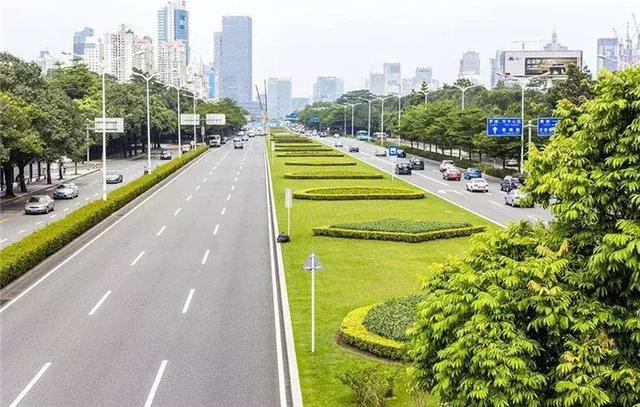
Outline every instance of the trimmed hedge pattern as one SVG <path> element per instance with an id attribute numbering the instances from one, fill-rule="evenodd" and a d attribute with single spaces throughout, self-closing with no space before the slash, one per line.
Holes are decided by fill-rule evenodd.
<path id="1" fill-rule="evenodd" d="M 282 148 L 276 147 L 275 150 L 276 153 L 281 152 L 312 152 L 310 153 L 319 152 L 327 152 L 334 151 L 333 149 L 324 147 L 320 147 L 298 148 Z"/>
<path id="2" fill-rule="evenodd" d="M 287 166 L 353 166 L 357 165 L 357 162 L 345 162 L 329 161 L 325 162 L 319 161 L 301 161 L 299 162 L 285 162 L 284 165 Z"/>
<path id="3" fill-rule="evenodd" d="M 468 236 L 485 231 L 486 227 L 482 226 L 476 226 L 465 228 L 458 228 L 419 233 L 388 232 L 334 228 L 336 227 L 327 227 L 312 228 L 313 235 L 318 236 L 372 240 L 381 240 L 402 242 L 411 243 L 418 243 L 433 240 L 451 238 Z"/>
<path id="4" fill-rule="evenodd" d="M 314 188 L 298 191 L 294 191 L 293 197 L 297 199 L 320 200 L 389 200 L 420 199 L 425 198 L 425 193 L 419 190 L 403 188 L 371 187 L 356 186 L 354 187 L 342 187 Z"/>
<path id="5" fill-rule="evenodd" d="M 395 340 L 404 343 L 410 339 L 405 332 L 415 323 L 418 303 L 425 298 L 421 295 L 412 295 L 407 297 L 393 298 L 385 301 L 379 304 L 374 305 L 371 310 L 367 313 L 363 320 L 363 324 L 369 331 L 385 338 Z"/>
<path id="6" fill-rule="evenodd" d="M 284 174 L 284 178 L 293 179 L 382 179 L 383 175 L 380 173 L 361 171 L 344 171 L 336 170 L 332 171 L 330 170 L 309 171 Z"/>
<path id="7" fill-rule="evenodd" d="M 208 150 L 205 146 L 184 154 L 181 157 L 159 167 L 152 172 L 110 192 L 106 202 L 99 200 L 91 202 L 58 221 L 51 223 L 1 250 L 0 255 L 1 260 L 0 267 L 0 288 L 4 287 L 68 244 L 75 239 L 177 170 Z"/>
<path id="8" fill-rule="evenodd" d="M 276 154 L 277 157 L 342 157 L 345 155 L 341 153 L 326 152 L 322 151 L 318 152 L 307 151 L 303 152 L 287 152 Z"/>
<path id="9" fill-rule="evenodd" d="M 339 339 L 346 344 L 379 357 L 394 360 L 405 361 L 407 358 L 403 343 L 390 339 L 385 338 L 369 331 L 363 324 L 363 320 L 372 308 L 372 304 L 349 312 L 342 322 L 338 334 Z"/>
<path id="10" fill-rule="evenodd" d="M 332 225 L 331 227 L 342 229 L 348 229 L 374 231 L 413 233 L 420 233 L 451 229 L 472 227 L 469 222 L 452 222 L 430 221 L 425 221 L 398 219 L 392 218 L 372 221 L 356 222 Z"/>

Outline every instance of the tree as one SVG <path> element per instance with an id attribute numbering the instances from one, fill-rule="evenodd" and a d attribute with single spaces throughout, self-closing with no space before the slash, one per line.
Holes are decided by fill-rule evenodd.
<path id="1" fill-rule="evenodd" d="M 550 209 L 556 218 L 548 226 L 523 222 L 512 224 L 505 230 L 492 230 L 474 239 L 470 254 L 462 259 L 451 259 L 435 267 L 424 285 L 425 301 L 419 306 L 417 323 L 413 328 L 409 353 L 414 361 L 413 375 L 418 389 L 431 391 L 444 403 L 453 406 L 602 406 L 606 405 L 633 406 L 640 403 L 640 94 L 640 67 L 601 75 L 593 87 L 593 97 L 578 104 L 566 100 L 560 101 L 556 114 L 562 119 L 554 137 L 544 151 L 533 150 L 527 167 L 529 177 L 524 189 L 534 201 Z"/>
<path id="2" fill-rule="evenodd" d="M 593 94 L 592 89 L 594 83 L 591 72 L 586 67 L 581 71 L 575 64 L 569 64 L 567 70 L 567 79 L 562 81 L 557 81 L 546 95 L 546 100 L 551 109 L 555 109 L 559 101 L 564 99 L 576 104 L 580 104 L 592 98 Z"/>

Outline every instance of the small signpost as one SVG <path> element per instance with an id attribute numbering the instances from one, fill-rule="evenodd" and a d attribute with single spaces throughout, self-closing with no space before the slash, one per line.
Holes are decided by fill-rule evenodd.
<path id="1" fill-rule="evenodd" d="M 315 351 L 315 271 L 323 268 L 319 258 L 316 256 L 315 252 L 311 252 L 305 261 L 303 266 L 303 270 L 311 272 L 311 352 L 314 353 Z"/>
<path id="2" fill-rule="evenodd" d="M 538 136 L 551 136 L 555 134 L 555 131 L 559 118 L 551 117 L 540 117 L 537 121 L 537 132 Z"/>
<path id="3" fill-rule="evenodd" d="M 291 236 L 291 210 L 293 203 L 293 193 L 292 188 L 285 188 L 285 206 L 287 210 L 288 227 L 287 228 L 287 235 Z"/>
<path id="4" fill-rule="evenodd" d="M 226 115 L 224 114 L 207 114 L 206 117 L 206 124 L 209 125 L 217 125 L 222 126 L 226 124 Z"/>
<path id="5" fill-rule="evenodd" d="M 397 151 L 398 147 L 394 145 L 390 145 L 392 146 L 389 146 L 389 156 L 393 157 L 396 156 L 397 156 Z"/>

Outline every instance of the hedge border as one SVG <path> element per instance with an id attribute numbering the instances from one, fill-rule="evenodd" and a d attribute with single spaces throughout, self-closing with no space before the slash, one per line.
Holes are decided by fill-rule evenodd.
<path id="1" fill-rule="evenodd" d="M 341 189 L 347 190 L 351 187 L 330 187 L 331 188 L 312 188 L 299 191 L 294 191 L 293 197 L 297 199 L 318 200 L 397 200 L 422 199 L 425 197 L 425 193 L 421 191 L 403 188 L 389 188 L 377 187 L 374 189 L 384 189 L 395 192 L 388 192 L 368 193 L 353 193 L 333 194 L 323 194 L 322 190 Z M 353 188 L 363 189 L 369 187 L 352 187 Z"/>
<path id="2" fill-rule="evenodd" d="M 342 157 L 345 155 L 341 153 L 323 152 L 314 153 L 306 152 L 299 152 L 301 153 L 293 152 L 287 152 L 279 154 L 276 154 L 276 157 L 285 157 L 283 158 L 292 157 Z"/>
<path id="3" fill-rule="evenodd" d="M 357 162 L 351 161 L 349 162 L 285 162 L 284 165 L 287 166 L 353 166 L 357 165 Z"/>
<path id="4" fill-rule="evenodd" d="M 293 173 L 288 173 L 284 174 L 284 178 L 289 179 L 382 179 L 383 177 L 382 173 L 368 172 L 351 172 L 346 171 L 338 173 L 339 172 L 331 173 L 318 173 L 314 174 L 301 172 Z"/>
<path id="5" fill-rule="evenodd" d="M 340 341 L 357 349 L 371 354 L 383 358 L 396 361 L 406 361 L 408 360 L 403 343 L 383 337 L 371 332 L 362 324 L 365 317 L 374 305 L 368 305 L 363 307 L 355 309 L 348 313 L 341 323 L 338 335 Z"/>
<path id="6" fill-rule="evenodd" d="M 18 241 L 0 250 L 0 256 L 3 260 L 0 264 L 0 288 L 4 288 L 51 255 L 60 250 L 68 244 L 145 192 L 208 150 L 208 147 L 199 147 L 166 164 L 159 167 L 151 173 L 142 176 L 133 181 L 110 192 L 107 202 L 100 200 L 91 202 L 74 211 L 64 218 L 49 224 Z"/>
<path id="7" fill-rule="evenodd" d="M 372 240 L 380 240 L 410 243 L 418 243 L 432 240 L 452 238 L 468 236 L 478 233 L 485 232 L 486 226 L 475 226 L 464 228 L 446 229 L 428 232 L 416 233 L 393 232 L 360 230 L 353 229 L 337 228 L 327 226 L 312 229 L 312 234 L 315 236 Z"/>

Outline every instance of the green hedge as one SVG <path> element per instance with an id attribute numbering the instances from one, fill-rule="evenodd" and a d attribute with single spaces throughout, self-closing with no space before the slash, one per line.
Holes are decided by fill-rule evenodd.
<path id="1" fill-rule="evenodd" d="M 285 174 L 283 178 L 294 179 L 383 179 L 383 174 L 367 171 L 349 171 L 333 170 L 335 171 L 327 170 L 320 170 L 316 171 L 309 171 L 290 173 Z"/>
<path id="2" fill-rule="evenodd" d="M 363 320 L 363 325 L 371 332 L 385 338 L 395 340 L 404 343 L 410 339 L 405 332 L 415 323 L 418 303 L 425 298 L 421 295 L 412 295 L 410 296 L 390 299 L 375 305 L 366 315 Z"/>
<path id="3" fill-rule="evenodd" d="M 388 232 L 334 228 L 330 226 L 328 227 L 320 227 L 312 229 L 313 235 L 318 236 L 359 239 L 372 240 L 381 240 L 402 242 L 409 243 L 418 243 L 433 240 L 468 236 L 482 232 L 487 228 L 483 226 L 476 226 L 464 228 L 458 228 L 419 233 Z"/>
<path id="4" fill-rule="evenodd" d="M 300 148 L 283 148 L 285 147 L 280 148 L 276 147 L 275 150 L 276 153 L 283 152 L 293 152 L 304 153 L 308 152 L 312 153 L 319 152 L 327 152 L 334 151 L 333 149 L 324 147 L 320 147 Z"/>
<path id="5" fill-rule="evenodd" d="M 345 155 L 341 153 L 325 152 L 326 151 L 315 152 L 307 151 L 305 152 L 291 152 L 277 153 L 276 156 L 279 157 L 342 157 Z"/>
<path id="6" fill-rule="evenodd" d="M 392 232 L 411 233 L 420 233 L 459 228 L 467 228 L 473 225 L 467 222 L 458 222 L 426 221 L 398 219 L 391 218 L 372 221 L 355 222 L 331 225 L 331 227 L 342 229 L 350 229 L 372 231 Z"/>
<path id="7" fill-rule="evenodd" d="M 320 161 L 305 161 L 295 162 L 285 162 L 284 165 L 287 166 L 353 166 L 357 165 L 357 162 L 350 161 L 346 162 L 328 161 L 324 162 Z"/>
<path id="8" fill-rule="evenodd" d="M 353 187 L 341 187 L 313 188 L 294 192 L 293 197 L 298 199 L 319 200 L 364 200 L 389 199 L 394 200 L 417 199 L 421 199 L 425 197 L 425 193 L 419 190 L 403 188 L 373 187 L 355 186 Z"/>
<path id="9" fill-rule="evenodd" d="M 405 352 L 404 343 L 385 338 L 369 331 L 363 324 L 364 319 L 373 306 L 369 305 L 349 312 L 342 322 L 338 334 L 339 339 L 346 344 L 361 350 L 383 358 L 402 361 L 407 360 L 407 356 Z"/>
<path id="10" fill-rule="evenodd" d="M 185 154 L 159 167 L 152 172 L 116 189 L 109 193 L 107 201 L 98 200 L 87 204 L 60 220 L 49 224 L 5 248 L 0 251 L 0 288 L 4 287 L 62 248 L 116 211 L 201 154 L 207 151 L 207 147 L 201 147 Z"/>

